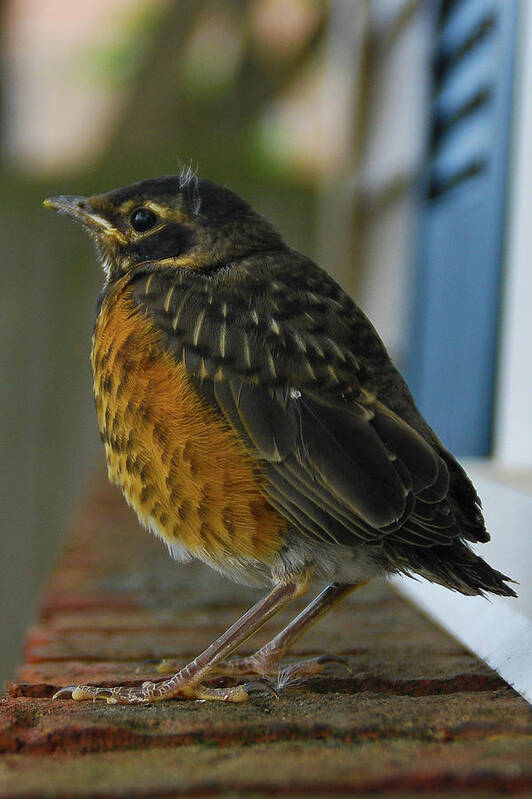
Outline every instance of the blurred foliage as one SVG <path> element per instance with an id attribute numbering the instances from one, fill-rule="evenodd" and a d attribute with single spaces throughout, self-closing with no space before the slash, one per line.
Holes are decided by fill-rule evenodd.
<path id="1" fill-rule="evenodd" d="M 75 65 L 73 64 L 75 78 L 80 81 L 89 80 L 99 83 L 104 87 L 110 86 L 129 87 L 150 51 L 155 46 L 162 21 L 166 14 L 166 4 L 160 2 L 154 3 L 146 2 L 133 10 L 125 19 L 121 27 L 119 36 L 113 35 L 90 45 L 77 54 Z"/>

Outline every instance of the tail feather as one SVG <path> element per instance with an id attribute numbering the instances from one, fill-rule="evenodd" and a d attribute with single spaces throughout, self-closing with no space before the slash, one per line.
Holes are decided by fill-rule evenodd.
<path id="1" fill-rule="evenodd" d="M 511 578 L 494 569 L 480 557 L 470 550 L 466 544 L 456 541 L 450 546 L 437 546 L 425 549 L 410 547 L 402 547 L 400 552 L 387 553 L 392 559 L 399 571 L 409 575 L 416 573 L 431 581 L 466 595 L 484 595 L 488 593 L 504 596 L 518 597 L 516 593 L 507 583 L 516 583 Z"/>
<path id="2" fill-rule="evenodd" d="M 474 486 L 463 468 L 450 453 L 440 445 L 437 450 L 446 463 L 449 470 L 450 482 L 450 495 L 454 500 L 454 505 L 457 521 L 461 530 L 461 536 L 468 541 L 485 543 L 490 540 L 490 536 L 486 529 L 481 507 L 481 501 Z"/>

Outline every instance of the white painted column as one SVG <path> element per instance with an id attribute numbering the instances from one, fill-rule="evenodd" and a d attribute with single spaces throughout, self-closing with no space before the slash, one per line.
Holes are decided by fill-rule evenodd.
<path id="1" fill-rule="evenodd" d="M 495 443 L 494 454 L 501 463 L 532 467 L 532 4 L 527 0 L 521 0 L 519 8 L 520 16 L 514 110 L 514 128 L 509 175 L 510 181 L 509 212 L 508 216 L 506 268 L 503 288 L 502 325 L 496 400 Z"/>

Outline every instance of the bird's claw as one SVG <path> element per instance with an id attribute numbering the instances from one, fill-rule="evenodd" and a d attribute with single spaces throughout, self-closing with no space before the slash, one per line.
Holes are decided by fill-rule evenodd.
<path id="1" fill-rule="evenodd" d="M 278 700 L 279 700 L 279 695 L 270 678 L 264 676 L 248 682 L 241 686 L 246 692 L 248 695 L 254 693 L 268 693 Z"/>
<path id="2" fill-rule="evenodd" d="M 70 696 L 72 699 L 74 691 L 80 686 L 66 686 L 61 688 L 52 695 L 52 701 L 63 697 L 64 696 Z"/>
<path id="3" fill-rule="evenodd" d="M 246 701 L 252 693 L 269 693 L 278 699 L 278 694 L 269 679 L 265 677 L 244 684 L 225 688 L 212 688 L 203 684 L 183 682 L 181 685 L 173 687 L 168 682 L 158 683 L 147 681 L 140 686 L 134 687 L 117 686 L 113 687 L 91 686 L 86 685 L 70 686 L 59 689 L 51 698 L 56 699 L 68 696 L 75 701 L 105 701 L 109 704 L 146 704 L 167 699 L 209 700 L 228 701 L 237 703 Z"/>
<path id="4" fill-rule="evenodd" d="M 345 658 L 340 656 L 326 655 L 321 655 L 314 660 L 321 666 L 325 666 L 329 664 L 342 666 L 350 673 L 352 673 L 352 669 L 349 661 Z"/>
<path id="5" fill-rule="evenodd" d="M 146 681 L 141 686 L 128 688 L 122 686 L 108 687 L 83 685 L 71 686 L 67 686 L 60 689 L 52 696 L 53 700 L 70 695 L 71 700 L 78 701 L 90 700 L 95 701 L 100 700 L 105 701 L 109 704 L 144 704 L 152 701 L 151 691 L 156 684 Z"/>

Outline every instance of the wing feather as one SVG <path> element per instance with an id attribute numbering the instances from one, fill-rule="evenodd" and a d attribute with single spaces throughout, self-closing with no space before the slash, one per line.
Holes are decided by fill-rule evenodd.
<path id="1" fill-rule="evenodd" d="M 360 311 L 325 274 L 306 261 L 294 262 L 294 255 L 286 255 L 288 266 L 271 262 L 277 279 L 256 277 L 251 265 L 247 273 L 239 265 L 239 280 L 247 280 L 247 293 L 241 295 L 230 282 L 230 271 L 215 279 L 202 275 L 180 273 L 178 281 L 165 274 L 155 274 L 149 281 L 142 275 L 134 289 L 134 298 L 153 318 L 162 334 L 162 345 L 184 363 L 198 394 L 226 421 L 261 468 L 265 495 L 301 533 L 319 540 L 345 544 L 370 543 L 380 547 L 387 542 L 422 547 L 447 545 L 460 537 L 485 541 L 485 532 L 476 494 L 452 457 L 446 453 L 419 414 L 377 335 Z M 453 492 L 462 497 L 463 502 L 454 501 Z M 161 297 L 172 298 L 163 307 Z"/>

